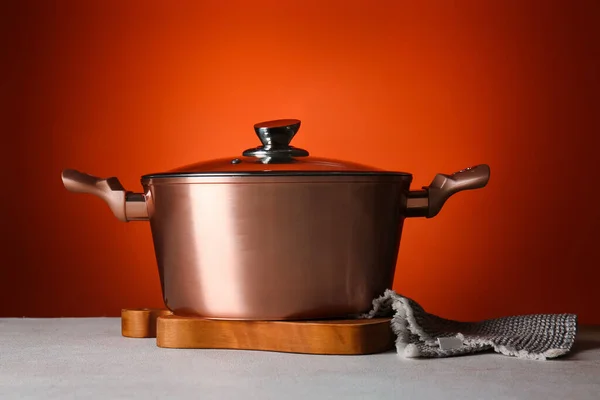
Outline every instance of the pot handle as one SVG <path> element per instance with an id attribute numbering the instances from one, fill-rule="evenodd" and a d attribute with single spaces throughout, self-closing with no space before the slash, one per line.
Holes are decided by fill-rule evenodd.
<path id="1" fill-rule="evenodd" d="M 117 219 L 124 222 L 148 220 L 148 215 L 145 195 L 141 193 L 127 192 L 116 177 L 112 177 L 104 179 L 100 178 L 71 169 L 62 170 L 62 181 L 66 189 L 71 192 L 92 194 L 100 198 L 105 201 Z"/>
<path id="2" fill-rule="evenodd" d="M 406 217 L 422 217 L 431 218 L 436 216 L 450 197 L 456 193 L 462 191 L 482 188 L 486 186 L 490 177 L 490 167 L 485 164 L 467 168 L 449 175 L 445 174 L 437 174 L 429 186 L 423 187 L 423 190 L 410 191 L 408 195 Z"/>

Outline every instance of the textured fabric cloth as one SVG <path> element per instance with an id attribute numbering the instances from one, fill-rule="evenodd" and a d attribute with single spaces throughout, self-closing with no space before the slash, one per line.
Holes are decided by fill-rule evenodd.
<path id="1" fill-rule="evenodd" d="M 392 317 L 391 323 L 393 331 L 397 335 L 396 346 L 398 353 L 406 358 L 425 357 L 445 357 L 462 355 L 491 350 L 506 355 L 520 358 L 542 360 L 558 357 L 567 353 L 571 350 L 575 339 L 577 327 L 577 316 L 573 314 L 543 314 L 512 316 L 476 322 L 462 322 L 449 320 L 427 313 L 418 303 L 389 289 L 380 297 L 374 300 L 372 310 L 361 318 Z"/>

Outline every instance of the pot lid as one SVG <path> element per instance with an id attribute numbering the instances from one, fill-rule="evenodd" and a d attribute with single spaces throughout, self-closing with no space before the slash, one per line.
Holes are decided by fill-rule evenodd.
<path id="1" fill-rule="evenodd" d="M 224 175 L 228 176 L 243 175 L 333 175 L 369 175 L 376 174 L 411 175 L 403 172 L 392 172 L 357 163 L 327 158 L 311 156 L 307 150 L 289 145 L 301 126 L 301 121 L 296 119 L 279 119 L 255 124 L 254 129 L 261 143 L 260 146 L 246 149 L 235 156 L 204 161 L 186 165 L 166 172 L 144 175 L 142 179 L 151 178 L 186 177 Z"/>

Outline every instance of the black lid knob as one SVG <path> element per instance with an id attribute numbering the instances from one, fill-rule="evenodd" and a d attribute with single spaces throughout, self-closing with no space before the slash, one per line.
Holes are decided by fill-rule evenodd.
<path id="1" fill-rule="evenodd" d="M 269 121 L 261 122 L 254 125 L 254 129 L 262 145 L 252 149 L 248 149 L 243 152 L 243 156 L 251 156 L 259 158 L 263 162 L 267 163 L 272 162 L 292 162 L 294 157 L 303 157 L 309 155 L 308 151 L 290 146 L 291 141 L 298 131 L 302 121 L 295 119 L 280 119 Z"/>
<path id="2" fill-rule="evenodd" d="M 255 131 L 261 142 L 265 150 L 272 148 L 283 148 L 288 147 L 291 141 L 298 131 L 301 124 L 301 120 L 291 119 L 281 119 L 279 120 L 267 121 L 255 124 L 254 127 Z"/>

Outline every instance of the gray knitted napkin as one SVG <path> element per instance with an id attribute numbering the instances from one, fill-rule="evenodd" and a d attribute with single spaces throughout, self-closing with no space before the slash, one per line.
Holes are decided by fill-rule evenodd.
<path id="1" fill-rule="evenodd" d="M 577 316 L 573 314 L 540 314 L 505 317 L 477 322 L 462 322 L 449 320 L 427 313 L 421 306 L 411 299 L 402 296 L 391 290 L 387 290 L 382 296 L 374 300 L 372 311 L 359 317 L 364 318 L 391 317 L 391 328 L 397 336 L 396 347 L 398 354 L 407 358 L 425 357 L 427 358 L 457 356 L 490 350 L 506 355 L 526 359 L 544 360 L 561 356 L 569 352 L 574 342 L 577 328 Z"/>

